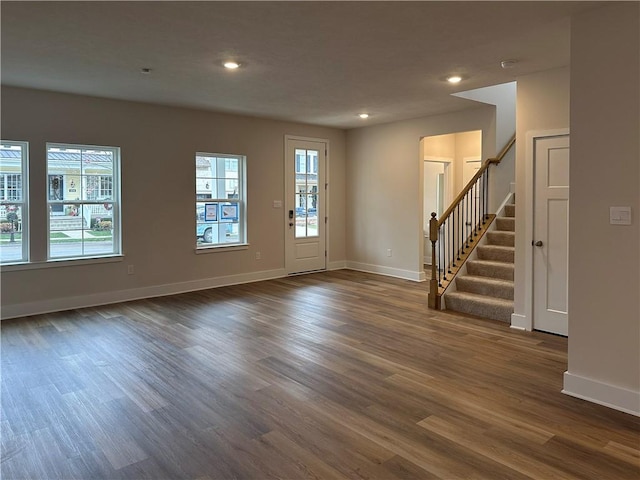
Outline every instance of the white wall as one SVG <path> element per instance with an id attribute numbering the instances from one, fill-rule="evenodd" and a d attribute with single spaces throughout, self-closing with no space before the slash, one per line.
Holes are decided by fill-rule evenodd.
<path id="1" fill-rule="evenodd" d="M 424 151 L 424 159 L 431 159 L 435 157 L 452 159 L 452 186 L 451 199 L 452 201 L 466 185 L 464 179 L 465 159 L 472 158 L 477 158 L 483 161 L 482 152 L 482 131 L 476 130 L 474 131 L 458 132 L 449 134 L 424 137 L 422 147 Z M 429 218 L 429 213 L 425 212 L 425 218 Z"/>
<path id="2" fill-rule="evenodd" d="M 569 363 L 565 381 L 565 392 L 640 415 L 640 65 L 640 6 L 636 1 L 588 11 L 573 18 L 571 41 L 571 161 L 570 174 L 571 192 L 569 284 Z M 632 226 L 618 226 L 609 224 L 609 206 L 632 206 Z"/>
<path id="3" fill-rule="evenodd" d="M 19 312 L 25 313 L 121 299 L 123 295 L 142 296 L 274 276 L 284 275 L 284 210 L 272 207 L 274 200 L 284 200 L 284 135 L 289 134 L 330 139 L 329 202 L 329 265 L 345 265 L 345 132 L 341 130 L 216 113 L 14 88 L 2 88 L 2 140 L 28 141 L 30 145 L 31 169 L 31 239 L 33 252 L 46 252 L 46 201 L 45 142 L 55 142 L 121 146 L 122 160 L 123 247 L 125 258 L 123 262 L 2 272 L 1 288 L 3 315 Z M 194 230 L 194 155 L 196 151 L 243 154 L 247 156 L 248 178 L 248 219 L 249 249 L 196 255 Z M 135 275 L 127 275 L 128 264 L 135 264 Z M 257 251 L 261 251 L 261 261 L 254 258 Z"/>
<path id="4" fill-rule="evenodd" d="M 516 116 L 517 86 L 515 81 L 503 84 L 490 86 L 454 94 L 455 96 L 489 104 L 496 106 L 496 147 L 498 151 L 508 144 L 515 132 Z M 515 178 L 515 149 L 512 148 L 505 156 L 499 166 L 492 167 L 489 180 L 490 188 L 489 205 L 490 211 L 496 211 L 510 192 L 510 186 Z"/>
<path id="5" fill-rule="evenodd" d="M 419 280 L 423 275 L 423 220 L 422 216 L 423 192 L 422 188 L 423 160 L 420 150 L 420 137 L 472 130 L 482 130 L 483 159 L 495 155 L 495 106 L 482 106 L 461 112 L 351 130 L 347 131 L 347 205 L 349 221 L 347 225 L 347 254 L 349 267 Z M 392 257 L 387 256 L 387 249 L 392 249 Z"/>

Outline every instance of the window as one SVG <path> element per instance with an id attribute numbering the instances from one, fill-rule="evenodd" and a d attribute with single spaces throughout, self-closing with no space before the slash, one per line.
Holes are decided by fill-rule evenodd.
<path id="1" fill-rule="evenodd" d="M 304 150 L 296 150 L 296 174 L 318 174 L 318 157 L 317 152 L 313 151 L 308 152 L 308 157 L 304 154 Z"/>
<path id="2" fill-rule="evenodd" d="M 111 198 L 113 195 L 113 179 L 111 176 L 97 175 L 87 176 L 87 199 L 92 200 L 98 200 L 102 198 Z"/>
<path id="3" fill-rule="evenodd" d="M 28 209 L 27 180 L 28 144 L 24 142 L 0 141 L 0 259 L 2 263 L 19 263 L 28 261 Z"/>
<path id="4" fill-rule="evenodd" d="M 120 217 L 119 186 L 120 150 L 116 147 L 85 146 L 54 144 L 47 144 L 47 193 L 49 216 L 49 224 L 48 259 L 55 259 L 109 256 L 120 253 Z"/>
<path id="5" fill-rule="evenodd" d="M 196 153 L 196 189 L 195 196 L 196 218 L 196 244 L 198 248 L 229 245 L 246 243 L 246 233 L 245 160 L 245 156 L 218 154 Z"/>
<path id="6" fill-rule="evenodd" d="M 318 192 L 318 150 L 295 148 L 296 168 L 296 194 L 295 199 L 296 211 L 295 213 L 296 223 L 295 238 L 304 238 L 318 235 L 318 221 L 317 214 Z"/>

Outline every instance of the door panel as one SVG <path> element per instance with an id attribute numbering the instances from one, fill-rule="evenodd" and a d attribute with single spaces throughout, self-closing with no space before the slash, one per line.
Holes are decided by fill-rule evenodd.
<path id="1" fill-rule="evenodd" d="M 533 257 L 534 267 L 533 292 L 533 329 L 564 335 L 568 335 L 568 231 L 569 209 L 569 136 L 559 136 L 557 137 L 542 137 L 536 140 L 535 154 L 534 225 Z"/>
<path id="2" fill-rule="evenodd" d="M 325 176 L 327 144 L 323 141 L 319 141 L 287 137 L 285 144 L 286 151 L 285 160 L 286 175 L 285 182 L 286 207 L 285 242 L 285 268 L 288 274 L 292 274 L 326 269 L 325 217 L 326 187 Z"/>

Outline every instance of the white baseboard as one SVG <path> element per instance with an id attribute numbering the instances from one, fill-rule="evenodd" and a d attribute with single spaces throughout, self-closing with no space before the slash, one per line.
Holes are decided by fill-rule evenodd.
<path id="1" fill-rule="evenodd" d="M 420 282 L 426 281 L 426 275 L 424 271 L 412 271 L 377 265 L 347 261 L 347 268 L 358 271 L 372 273 Z"/>
<path id="2" fill-rule="evenodd" d="M 527 331 L 532 331 L 531 325 L 527 317 L 524 315 L 513 313 L 511 316 L 511 328 Z"/>
<path id="3" fill-rule="evenodd" d="M 114 291 L 89 295 L 59 298 L 19 304 L 2 306 L 1 316 L 2 320 L 13 318 L 79 308 L 96 306 L 155 297 L 171 295 L 219 287 L 260 281 L 285 277 L 286 273 L 284 269 L 275 269 L 199 280 Z"/>
<path id="4" fill-rule="evenodd" d="M 328 271 L 335 270 L 346 269 L 347 267 L 347 263 L 346 259 L 341 261 L 337 261 L 329 262 L 327 268 Z"/>
<path id="5" fill-rule="evenodd" d="M 562 393 L 601 405 L 633 415 L 640 416 L 640 391 L 634 391 L 601 382 L 588 378 L 572 374 L 567 371 L 564 374 L 564 386 Z"/>

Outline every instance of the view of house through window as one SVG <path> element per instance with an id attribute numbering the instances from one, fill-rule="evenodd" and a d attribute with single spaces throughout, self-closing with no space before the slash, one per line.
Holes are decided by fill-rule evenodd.
<path id="1" fill-rule="evenodd" d="M 199 248 L 206 247 L 246 243 L 245 212 L 245 156 L 235 155 L 196 153 L 196 193 L 195 197 L 196 217 L 196 243 Z"/>
<path id="2" fill-rule="evenodd" d="M 28 207 L 28 198 L 26 194 L 27 176 L 27 142 L 1 141 L 0 146 L 0 260 L 4 263 L 16 263 L 28 261 L 28 223 L 27 219 Z"/>
<path id="3" fill-rule="evenodd" d="M 295 152 L 296 178 L 296 213 L 295 211 L 296 224 L 295 237 L 300 238 L 313 237 L 318 235 L 318 223 L 317 213 L 318 191 L 318 159 L 319 151 L 302 149 L 297 148 Z"/>
<path id="4" fill-rule="evenodd" d="M 47 194 L 49 217 L 49 259 L 92 257 L 116 254 L 120 253 L 119 202 L 119 179 L 120 153 L 119 148 L 54 144 L 47 144 Z"/>

